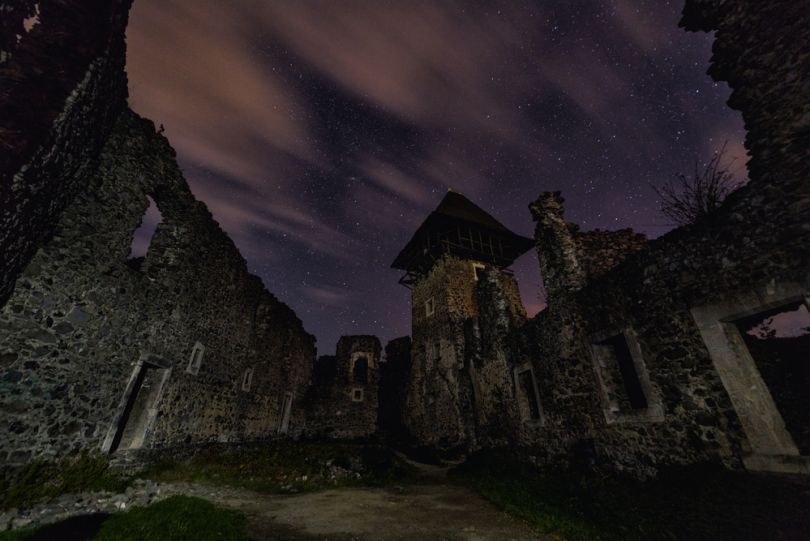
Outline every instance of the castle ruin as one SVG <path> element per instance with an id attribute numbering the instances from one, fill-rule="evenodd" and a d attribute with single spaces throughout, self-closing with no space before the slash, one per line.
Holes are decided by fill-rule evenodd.
<path id="1" fill-rule="evenodd" d="M 711 76 L 732 86 L 731 106 L 741 111 L 746 122 L 750 181 L 705 220 L 649 241 L 633 231 L 583 231 L 565 220 L 563 196 L 543 192 L 528 210 L 535 224 L 534 239 L 518 236 L 460 194 L 450 191 L 394 262 L 412 289 L 413 336 L 387 344 L 385 363 L 377 337 L 343 336 L 334 357 L 316 359 L 314 340 L 291 309 L 265 289 L 202 202 L 193 197 L 164 135 L 127 107 L 124 37 L 129 1 L 83 2 L 64 0 L 41 4 L 40 22 L 19 40 L 4 39 L 0 65 L 0 176 L 0 463 L 10 467 L 85 451 L 117 454 L 286 437 L 367 438 L 381 432 L 406 430 L 420 445 L 460 452 L 506 445 L 525 449 L 539 461 L 551 464 L 589 463 L 646 476 L 667 465 L 717 460 L 731 468 L 810 474 L 810 414 L 806 342 L 777 350 L 751 340 L 750 328 L 773 314 L 810 307 L 810 102 L 806 99 L 808 14 L 800 3 L 765 5 L 748 1 L 687 0 L 682 24 L 687 30 L 716 32 Z M 548 308 L 528 319 L 508 265 L 534 246 L 548 295 Z M 129 246 L 151 198 L 163 216 L 143 260 L 130 260 Z"/>

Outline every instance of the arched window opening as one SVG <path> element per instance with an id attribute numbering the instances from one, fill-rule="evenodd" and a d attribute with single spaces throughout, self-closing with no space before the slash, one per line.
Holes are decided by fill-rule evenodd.
<path id="1" fill-rule="evenodd" d="M 154 200 L 149 196 L 147 196 L 149 204 L 141 220 L 140 224 L 133 234 L 130 253 L 127 262 L 129 266 L 136 270 L 140 270 L 156 230 L 159 224 L 162 220 L 162 216 Z"/>
<path id="2" fill-rule="evenodd" d="M 368 384 L 368 361 L 367 357 L 363 356 L 355 359 L 353 367 L 353 382 L 360 384 Z"/>

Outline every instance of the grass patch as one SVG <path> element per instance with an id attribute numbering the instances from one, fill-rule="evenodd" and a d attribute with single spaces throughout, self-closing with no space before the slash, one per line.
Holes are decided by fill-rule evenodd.
<path id="1" fill-rule="evenodd" d="M 98 491 L 105 490 L 115 492 L 123 491 L 132 480 L 109 472 L 109 460 L 104 456 L 83 454 L 79 456 L 56 463 L 43 461 L 36 461 L 17 469 L 0 479 L 0 510 L 14 507 L 23 508 L 40 502 L 52 500 L 62 494 L 89 491 Z"/>
<path id="2" fill-rule="evenodd" d="M 147 539 L 151 541 L 178 541 L 185 540 L 206 541 L 240 541 L 248 539 L 244 533 L 245 517 L 238 512 L 221 508 L 203 499 L 184 496 L 174 496 L 155 504 L 118 515 L 114 515 L 104 522 L 98 534 L 91 539 L 95 541 L 139 541 Z"/>
<path id="3" fill-rule="evenodd" d="M 178 462 L 166 461 L 154 465 L 142 475 L 158 481 L 192 481 L 241 487 L 263 493 L 282 494 L 305 492 L 339 486 L 382 486 L 400 481 L 411 475 L 412 467 L 403 462 L 389 449 L 383 446 L 342 443 L 295 442 L 276 442 L 252 446 L 246 446 L 237 451 L 222 452 L 215 447 L 201 452 L 190 459 Z"/>
<path id="4" fill-rule="evenodd" d="M 451 472 L 451 478 L 470 487 L 507 512 L 528 522 L 540 532 L 557 534 L 569 541 L 645 541 L 649 540 L 728 541 L 807 541 L 810 530 L 810 485 L 807 480 L 730 471 L 709 464 L 671 469 L 656 479 L 644 482 L 612 476 L 538 469 L 505 452 L 483 452 L 472 456 L 468 462 Z"/>
<path id="5" fill-rule="evenodd" d="M 0 541 L 27 541 L 35 530 L 29 529 L 24 529 L 22 530 L 8 531 L 0 532 Z"/>
<path id="6" fill-rule="evenodd" d="M 110 516 L 86 516 L 83 523 L 72 519 L 34 529 L 0 533 L 0 541 L 27 541 L 79 539 L 97 541 L 188 541 L 248 541 L 245 531 L 246 519 L 241 513 L 219 507 L 203 499 L 183 496 L 175 496 L 149 506 Z"/>

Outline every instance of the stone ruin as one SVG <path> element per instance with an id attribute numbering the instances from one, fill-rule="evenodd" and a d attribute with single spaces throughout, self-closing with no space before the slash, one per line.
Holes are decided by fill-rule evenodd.
<path id="1" fill-rule="evenodd" d="M 306 425 L 305 429 L 307 437 L 346 439 L 366 438 L 375 434 L 377 430 L 378 398 L 381 346 L 378 338 L 374 336 L 344 336 L 339 339 L 336 350 L 336 355 L 322 356 L 318 358 L 313 371 L 310 391 L 306 399 Z"/>
<path id="2" fill-rule="evenodd" d="M 781 311 L 807 309 L 810 286 L 810 103 L 806 98 L 810 14 L 800 3 L 709 0 L 687 0 L 682 23 L 687 30 L 716 32 L 711 75 L 733 88 L 729 104 L 742 112 L 746 125 L 750 180 L 708 218 L 650 241 L 631 231 L 583 231 L 566 221 L 560 193 L 543 193 L 529 208 L 536 227 L 533 240 L 513 233 L 462 195 L 450 191 L 393 264 L 406 272 L 402 282 L 412 288 L 413 335 L 382 346 L 374 336 L 342 336 L 335 355 L 316 358 L 315 343 L 292 310 L 265 289 L 202 202 L 195 200 L 177 165 L 173 149 L 155 126 L 127 108 L 124 35 L 130 1 L 85 2 L 55 0 L 36 4 L 38 22 L 28 30 L 24 23 L 35 3 L 19 2 L 0 35 L 0 388 L 0 464 L 11 467 L 83 451 L 124 454 L 291 437 L 408 439 L 449 453 L 512 445 L 549 464 L 586 463 L 647 476 L 663 466 L 715 460 L 729 467 L 810 474 L 809 340 L 758 342 L 751 330 Z M 508 265 L 534 246 L 548 296 L 548 308 L 528 319 Z M 142 259 L 129 258 L 131 242 L 151 199 L 163 216 Z"/>
<path id="3" fill-rule="evenodd" d="M 810 340 L 806 335 L 773 341 L 769 346 L 752 336 L 751 330 L 775 314 L 810 310 L 810 104 L 803 90 L 810 80 L 807 33 L 810 13 L 795 4 L 711 1 L 687 1 L 682 24 L 689 30 L 717 31 L 711 75 L 732 85 L 730 105 L 742 112 L 748 130 L 746 145 L 751 155 L 749 183 L 732 194 L 712 216 L 651 241 L 629 230 L 584 232 L 566 221 L 560 193 L 543 193 L 529 208 L 536 224 L 534 241 L 548 298 L 548 307 L 530 320 L 525 316 L 507 265 L 528 247 L 495 219 L 452 192 L 426 220 L 392 266 L 407 271 L 402 281 L 413 289 L 413 354 L 404 419 L 412 434 L 422 442 L 448 450 L 502 446 L 523 447 L 540 462 L 598 464 L 644 476 L 666 465 L 718 461 L 733 468 L 810 474 Z"/>

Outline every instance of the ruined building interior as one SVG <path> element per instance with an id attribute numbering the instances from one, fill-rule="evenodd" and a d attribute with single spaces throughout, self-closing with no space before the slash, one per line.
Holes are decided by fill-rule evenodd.
<path id="1" fill-rule="evenodd" d="M 390 437 L 454 456 L 500 447 L 527 449 L 540 464 L 586 463 L 640 477 L 652 476 L 663 467 L 714 461 L 731 469 L 810 475 L 809 337 L 775 338 L 766 323 L 787 312 L 810 320 L 810 114 L 807 42 L 781 39 L 779 28 L 797 29 L 810 24 L 810 12 L 797 7 L 766 14 L 752 1 L 688 0 L 681 25 L 689 31 L 715 32 L 711 76 L 732 86 L 730 106 L 741 111 L 746 124 L 749 180 L 706 219 L 651 240 L 631 230 L 585 230 L 566 220 L 564 193 L 543 191 L 528 206 L 524 223 L 535 223 L 532 239 L 515 233 L 460 192 L 448 190 L 392 263 L 411 295 L 411 335 L 382 345 L 375 335 L 346 335 L 337 342 L 334 355 L 317 355 L 315 340 L 292 309 L 265 288 L 203 202 L 192 194 L 163 131 L 128 107 L 124 55 L 128 0 L 113 0 L 78 9 L 75 2 L 60 2 L 0 64 L 0 75 L 14 82 L 0 94 L 1 137 L 0 294 L 0 464 L 10 469 L 83 452 L 143 456 L 207 445 L 303 438 L 349 440 Z M 548 306 L 529 318 L 510 267 L 520 256 L 538 258 Z M 130 258 L 131 237 L 152 200 L 162 216 L 144 258 Z M 791 64 L 801 55 L 802 72 Z"/>

